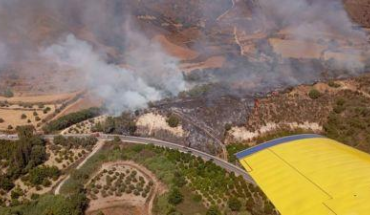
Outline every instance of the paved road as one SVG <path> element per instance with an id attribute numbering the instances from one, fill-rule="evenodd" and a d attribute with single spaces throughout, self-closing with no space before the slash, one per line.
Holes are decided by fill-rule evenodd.
<path id="1" fill-rule="evenodd" d="M 222 159 L 217 157 L 195 149 L 187 147 L 174 143 L 156 139 L 152 138 L 137 137 L 131 136 L 116 135 L 100 134 L 99 139 L 104 141 L 105 140 L 111 140 L 115 137 L 119 137 L 122 141 L 127 143 L 148 144 L 152 144 L 158 146 L 164 147 L 181 151 L 181 152 L 190 153 L 196 156 L 198 156 L 206 160 L 211 160 L 217 165 L 221 167 L 229 172 L 233 172 L 237 175 L 241 175 L 247 181 L 251 183 L 256 184 L 249 174 L 244 170 Z M 89 134 L 76 134 L 72 135 L 62 135 L 68 137 L 68 136 L 73 137 L 85 137 L 92 136 Z M 53 139 L 56 135 L 44 135 L 43 137 L 46 139 Z M 92 155 L 88 156 L 91 157 Z"/>
<path id="2" fill-rule="evenodd" d="M 153 144 L 157 146 L 160 146 L 172 149 L 175 149 L 184 152 L 191 153 L 196 156 L 198 156 L 204 159 L 205 160 L 213 160 L 214 163 L 219 166 L 230 172 L 234 172 L 236 175 L 240 175 L 244 177 L 248 182 L 255 184 L 254 180 L 251 177 L 246 171 L 224 160 L 212 155 L 206 153 L 195 149 L 182 146 L 181 145 L 165 141 L 150 138 L 134 137 L 130 136 L 118 136 L 120 137 L 122 141 L 127 142 L 135 143 L 148 144 Z"/>

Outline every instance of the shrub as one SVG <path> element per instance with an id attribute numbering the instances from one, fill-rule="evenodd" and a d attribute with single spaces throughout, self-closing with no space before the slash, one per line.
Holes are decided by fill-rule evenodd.
<path id="1" fill-rule="evenodd" d="M 226 124 L 225 125 L 225 131 L 230 131 L 232 129 L 232 125 L 228 123 Z"/>
<path id="2" fill-rule="evenodd" d="M 345 107 L 343 106 L 335 106 L 333 109 L 334 112 L 338 114 L 342 113 L 345 109 Z"/>
<path id="3" fill-rule="evenodd" d="M 0 189 L 2 189 L 6 191 L 10 191 L 15 186 L 11 179 L 7 177 L 3 176 L 0 176 Z"/>
<path id="4" fill-rule="evenodd" d="M 26 119 L 27 118 L 26 114 L 23 113 L 21 116 L 21 119 Z"/>
<path id="5" fill-rule="evenodd" d="M 99 193 L 99 189 L 95 188 L 91 191 L 95 194 L 98 194 Z"/>
<path id="6" fill-rule="evenodd" d="M 230 143 L 232 144 L 228 144 L 226 147 L 228 154 L 228 161 L 232 163 L 234 163 L 238 160 L 235 155 L 235 153 L 236 153 L 248 148 L 249 146 L 245 144 L 241 143 Z"/>
<path id="7" fill-rule="evenodd" d="M 36 185 L 41 185 L 41 184 L 45 186 L 50 185 L 50 181 L 47 179 L 52 178 L 58 178 L 60 175 L 60 171 L 57 167 L 53 166 L 54 167 L 37 167 L 31 170 L 29 176 L 29 180 L 31 184 Z"/>
<path id="8" fill-rule="evenodd" d="M 229 208 L 233 211 L 240 211 L 242 205 L 239 199 L 238 199 L 234 197 L 233 197 L 229 199 L 228 204 Z"/>
<path id="9" fill-rule="evenodd" d="M 173 180 L 174 185 L 176 185 L 178 187 L 182 187 L 187 184 L 185 177 L 178 172 L 175 172 Z"/>
<path id="10" fill-rule="evenodd" d="M 180 119 L 174 115 L 170 115 L 167 120 L 166 120 L 169 126 L 173 128 L 177 127 L 179 125 L 180 121 Z"/>
<path id="11" fill-rule="evenodd" d="M 43 186 L 45 187 L 49 187 L 51 184 L 50 180 L 46 178 L 45 178 L 42 183 Z"/>
<path id="12" fill-rule="evenodd" d="M 329 86 L 333 88 L 337 88 L 341 87 L 341 85 L 333 81 L 329 81 L 328 84 Z"/>
<path id="13" fill-rule="evenodd" d="M 38 199 L 40 196 L 39 194 L 32 193 L 31 195 L 31 199 L 34 200 Z"/>
<path id="14" fill-rule="evenodd" d="M 207 210 L 206 215 L 221 215 L 221 213 L 217 206 L 212 206 Z"/>
<path id="15" fill-rule="evenodd" d="M 96 214 L 99 215 L 106 215 L 101 211 L 100 211 Z"/>
<path id="16" fill-rule="evenodd" d="M 18 187 L 14 189 L 11 191 L 11 198 L 13 199 L 17 199 L 21 196 L 23 195 L 23 191 L 19 188 Z"/>
<path id="17" fill-rule="evenodd" d="M 4 97 L 10 98 L 14 96 L 14 94 L 11 89 L 6 89 L 3 93 Z"/>
<path id="18" fill-rule="evenodd" d="M 0 118 L 0 123 L 4 123 L 5 122 L 3 118 Z"/>
<path id="19" fill-rule="evenodd" d="M 139 196 L 140 194 L 141 193 L 137 190 L 135 190 L 134 193 L 134 195 Z"/>
<path id="20" fill-rule="evenodd" d="M 170 192 L 168 198 L 168 202 L 171 204 L 176 205 L 180 204 L 183 200 L 183 196 L 181 192 L 177 188 L 173 188 Z"/>
<path id="21" fill-rule="evenodd" d="M 311 99 L 317 99 L 323 95 L 319 92 L 319 91 L 315 89 L 311 89 L 309 93 L 310 94 L 308 94 Z"/>
<path id="22" fill-rule="evenodd" d="M 338 100 L 337 98 L 336 104 L 339 106 L 343 106 L 346 102 L 347 101 L 343 98 L 339 98 Z"/>
<path id="23" fill-rule="evenodd" d="M 43 113 L 46 114 L 50 111 L 51 111 L 51 108 L 49 107 L 45 107 L 47 108 L 43 109 Z"/>

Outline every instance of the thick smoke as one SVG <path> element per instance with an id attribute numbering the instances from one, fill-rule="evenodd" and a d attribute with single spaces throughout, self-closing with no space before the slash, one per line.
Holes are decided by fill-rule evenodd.
<path id="1" fill-rule="evenodd" d="M 185 90 L 185 84 L 181 73 L 178 69 L 176 59 L 168 56 L 161 50 L 159 46 L 150 42 L 140 35 L 135 35 L 135 42 L 135 46 L 130 53 L 130 57 L 133 61 L 127 61 L 136 68 L 133 70 L 114 64 L 108 64 L 103 57 L 94 51 L 91 45 L 78 39 L 72 35 L 68 35 L 65 39 L 47 48 L 42 51 L 43 55 L 55 62 L 61 67 L 70 66 L 74 67 L 77 71 L 85 74 L 90 89 L 106 101 L 108 110 L 113 114 L 118 114 L 125 110 L 132 110 L 145 107 L 148 102 L 159 100 L 166 96 L 172 96 L 176 95 L 181 91 Z"/>
<path id="2" fill-rule="evenodd" d="M 250 4 L 250 9 L 253 8 L 252 15 L 247 19 L 238 18 L 238 16 L 243 17 L 244 13 L 240 8 L 240 1 L 233 1 L 235 6 L 223 9 L 229 12 L 228 16 L 236 16 L 232 18 L 225 16 L 218 24 L 225 32 L 232 27 L 251 35 L 255 34 L 257 39 L 244 40 L 242 35 L 238 42 L 242 50 L 243 44 L 255 44 L 254 48 L 246 48 L 254 51 L 247 53 L 248 57 L 233 54 L 229 56 L 225 67 L 211 72 L 207 71 L 200 75 L 201 81 L 210 81 L 225 86 L 227 93 L 239 95 L 269 91 L 278 88 L 305 83 L 311 83 L 326 78 L 340 78 L 359 74 L 365 71 L 366 62 L 368 42 L 367 35 L 350 20 L 341 0 L 257 0 Z M 298 53 L 299 57 L 285 56 L 281 53 L 293 53 Z M 306 57 L 310 52 L 320 56 L 314 58 Z M 272 46 L 271 37 L 277 41 L 276 46 Z M 288 40 L 290 45 L 284 45 Z M 266 35 L 260 38 L 260 34 Z M 275 48 L 281 46 L 281 50 Z M 208 11 L 203 12 L 208 15 Z"/>
<path id="3" fill-rule="evenodd" d="M 60 70 L 74 70 L 78 77 L 85 77 L 85 80 L 81 79 L 81 86 L 87 85 L 88 89 L 100 97 L 105 103 L 109 112 L 113 114 L 118 114 L 123 111 L 146 107 L 148 102 L 158 100 L 170 96 L 175 96 L 186 88 L 182 73 L 178 68 L 178 60 L 170 56 L 163 51 L 160 45 L 144 36 L 137 28 L 132 27 L 136 24 L 130 22 L 132 2 L 117 0 L 102 1 L 98 0 L 31 0 L 27 1 L 17 0 L 0 0 L 0 15 L 5 19 L 0 22 L 0 66 L 18 61 L 23 62 L 31 58 L 42 58 L 38 60 L 47 64 L 56 64 Z M 46 22 L 50 22 L 50 29 L 38 28 L 38 22 Z M 68 81 L 62 87 L 74 89 L 76 81 Z M 60 79 L 60 74 L 55 73 L 51 75 Z M 45 31 L 47 37 L 37 33 Z M 33 70 L 31 76 L 38 76 Z M 46 57 L 46 61 L 42 59 Z"/>
<path id="4" fill-rule="evenodd" d="M 162 11 L 161 5 L 166 6 L 171 0 L 146 1 L 110 0 L 0 0 L 0 69 L 9 64 L 25 61 L 36 58 L 35 62 L 56 63 L 60 69 L 73 67 L 75 72 L 84 75 L 89 88 L 105 100 L 109 109 L 112 113 L 144 107 L 148 101 L 153 101 L 177 94 L 188 87 L 178 66 L 180 62 L 163 51 L 160 45 L 150 39 L 157 33 L 164 34 L 174 33 L 182 37 L 182 30 L 193 28 L 201 32 L 198 37 L 190 38 L 188 45 L 200 52 L 200 61 L 210 56 L 221 55 L 227 59 L 224 67 L 211 72 L 194 72 L 201 77 L 199 83 L 215 82 L 225 87 L 227 93 L 234 93 L 238 87 L 244 93 L 282 86 L 311 82 L 321 77 L 322 72 L 328 70 L 333 77 L 339 77 L 343 74 L 357 74 L 364 69 L 363 50 L 367 39 L 365 34 L 350 21 L 341 0 L 255 0 L 233 1 L 224 0 L 216 1 L 176 1 L 176 11 Z M 305 54 L 312 44 L 324 46 L 320 59 L 299 59 L 280 56 L 268 40 L 272 39 L 306 41 L 306 46 L 288 47 Z M 252 39 L 240 42 L 254 45 L 251 49 L 255 52 L 247 56 L 241 56 L 235 33 L 236 28 L 246 32 Z M 143 16 L 148 15 L 157 17 L 149 24 L 145 21 L 137 22 L 137 15 Z M 172 26 L 165 28 L 168 23 L 184 22 L 183 29 Z M 251 11 L 245 10 L 239 6 L 245 4 Z M 259 33 L 267 35 L 259 39 Z M 59 78 L 63 73 L 52 75 Z M 223 19 L 218 19 L 222 14 L 226 14 Z M 31 76 L 37 75 L 33 69 Z M 229 13 L 225 12 L 234 6 Z M 66 84 L 74 85 L 75 81 Z M 43 61 L 44 56 L 49 60 Z"/>

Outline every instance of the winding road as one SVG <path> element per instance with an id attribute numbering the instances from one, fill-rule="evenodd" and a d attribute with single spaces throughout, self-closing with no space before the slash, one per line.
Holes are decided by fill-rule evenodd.
<path id="1" fill-rule="evenodd" d="M 229 172 L 234 172 L 236 175 L 241 176 L 247 181 L 252 184 L 256 184 L 255 182 L 247 172 L 239 167 L 232 164 L 220 158 L 192 148 L 187 147 L 174 143 L 156 139 L 152 138 L 148 138 L 132 136 L 117 135 L 103 134 L 99 134 L 98 140 L 99 140 L 98 144 L 94 148 L 92 152 L 78 165 L 76 169 L 78 169 L 83 166 L 83 164 L 97 152 L 101 149 L 105 141 L 113 140 L 115 137 L 119 137 L 123 143 L 150 144 L 157 146 L 163 147 L 176 150 L 187 153 L 190 153 L 196 156 L 200 157 L 206 161 L 211 160 L 217 165 Z M 70 177 L 68 175 L 63 181 L 59 183 L 55 190 L 55 194 L 59 194 L 60 189 L 67 179 Z M 79 138 L 91 136 L 91 134 L 75 134 L 71 135 L 62 135 L 68 137 L 79 137 Z M 43 138 L 50 140 L 59 135 L 44 135 Z M 8 139 L 4 136 L 0 135 L 0 139 Z M 12 136 L 10 139 L 17 139 L 16 137 Z"/>

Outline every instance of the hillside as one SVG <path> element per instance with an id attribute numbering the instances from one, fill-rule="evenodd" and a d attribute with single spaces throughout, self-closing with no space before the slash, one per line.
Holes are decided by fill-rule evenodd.
<path id="1" fill-rule="evenodd" d="M 271 139 L 293 134 L 310 133 L 314 133 L 321 134 L 361 150 L 369 153 L 370 149 L 368 131 L 368 120 L 369 90 L 369 81 L 370 76 L 367 74 L 356 78 L 344 80 L 340 80 L 293 87 L 281 92 L 276 91 L 265 97 L 256 100 L 254 109 L 244 125 L 231 127 L 226 136 L 226 143 L 231 150 L 235 147 L 240 150 Z"/>
<path id="2" fill-rule="evenodd" d="M 317 133 L 370 153 L 370 0 L 104 0 L 0 0 L 0 215 L 83 215 L 125 214 L 156 215 L 274 215 L 280 214 L 246 172 L 242 172 L 234 153 L 278 137 L 303 133 Z"/>

